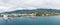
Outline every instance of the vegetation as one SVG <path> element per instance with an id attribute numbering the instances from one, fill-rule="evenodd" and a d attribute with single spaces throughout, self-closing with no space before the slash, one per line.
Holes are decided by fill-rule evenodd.
<path id="1" fill-rule="evenodd" d="M 55 13 L 60 13 L 60 10 L 52 9 L 41 9 L 37 8 L 39 9 L 27 10 L 18 10 L 9 12 L 5 12 L 1 13 L 0 14 L 22 14 L 26 13 L 27 14 L 36 13 L 36 16 L 42 16 L 43 13 L 46 17 L 46 14 L 48 14 L 48 16 L 55 15 Z"/>

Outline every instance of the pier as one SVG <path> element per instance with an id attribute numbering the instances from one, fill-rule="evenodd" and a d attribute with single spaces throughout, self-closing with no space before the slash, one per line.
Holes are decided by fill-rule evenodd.
<path id="1" fill-rule="evenodd" d="M 36 16 L 36 14 L 34 13 L 30 13 L 32 14 L 0 14 L 0 16 L 5 17 L 19 17 L 30 16 Z"/>
<path id="2" fill-rule="evenodd" d="M 8 17 L 29 17 L 33 18 L 37 15 L 34 13 L 30 13 L 32 14 L 0 14 L 0 17 L 2 17 L 6 20 L 10 18 Z"/>

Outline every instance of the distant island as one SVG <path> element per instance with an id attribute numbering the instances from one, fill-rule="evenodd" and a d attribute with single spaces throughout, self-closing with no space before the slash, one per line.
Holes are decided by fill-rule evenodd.
<path id="1" fill-rule="evenodd" d="M 6 12 L 0 13 L 0 15 L 3 14 L 32 14 L 33 13 L 37 15 L 35 16 L 49 16 L 60 15 L 60 10 L 54 9 L 46 9 L 38 8 L 38 9 L 26 10 L 27 9 L 23 10 L 15 10 L 17 11 Z"/>

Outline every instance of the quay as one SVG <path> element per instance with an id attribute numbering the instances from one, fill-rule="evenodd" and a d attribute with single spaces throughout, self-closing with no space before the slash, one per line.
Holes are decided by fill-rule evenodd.
<path id="1" fill-rule="evenodd" d="M 0 14 L 0 17 L 19 17 L 30 16 L 36 16 L 36 14 L 34 13 L 30 13 L 32 14 Z"/>
<path id="2" fill-rule="evenodd" d="M 0 14 L 0 17 L 2 17 L 6 20 L 10 18 L 8 17 L 29 17 L 33 18 L 37 15 L 34 13 L 30 13 L 32 14 Z"/>

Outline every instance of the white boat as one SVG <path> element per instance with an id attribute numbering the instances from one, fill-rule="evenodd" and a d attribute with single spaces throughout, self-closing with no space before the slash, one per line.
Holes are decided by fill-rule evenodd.
<path id="1" fill-rule="evenodd" d="M 5 15 L 3 16 L 4 20 L 8 20 L 8 19 L 7 15 Z"/>

